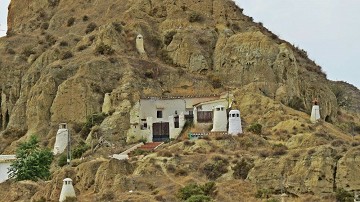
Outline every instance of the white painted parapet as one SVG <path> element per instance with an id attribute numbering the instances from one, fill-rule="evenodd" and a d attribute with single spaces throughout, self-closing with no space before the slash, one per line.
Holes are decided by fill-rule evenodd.
<path id="1" fill-rule="evenodd" d="M 227 131 L 227 127 L 226 129 L 227 123 L 227 114 L 224 106 L 220 105 L 219 105 L 214 108 L 213 117 L 213 129 L 210 131 L 213 132 Z"/>
<path id="2" fill-rule="evenodd" d="M 240 111 L 238 110 L 231 110 L 229 113 L 229 126 L 228 133 L 229 135 L 233 135 L 242 134 L 242 127 L 241 122 Z"/>
<path id="3" fill-rule="evenodd" d="M 67 124 L 65 123 L 61 123 L 60 125 L 59 123 L 59 128 L 56 135 L 56 139 L 53 152 L 54 154 L 54 155 L 63 153 L 66 147 L 67 147 L 68 141 L 68 137 L 69 133 L 67 128 Z"/>
<path id="4" fill-rule="evenodd" d="M 63 184 L 62 189 L 60 194 L 60 198 L 59 201 L 61 202 L 65 201 L 67 197 L 76 197 L 75 191 L 72 183 L 72 179 L 68 178 L 67 178 L 63 180 Z"/>

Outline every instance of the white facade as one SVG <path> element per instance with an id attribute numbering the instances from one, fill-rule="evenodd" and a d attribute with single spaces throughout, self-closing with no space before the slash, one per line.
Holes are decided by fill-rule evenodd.
<path id="1" fill-rule="evenodd" d="M 127 141 L 135 141 L 144 138 L 149 142 L 153 141 L 156 130 L 159 124 L 168 124 L 169 132 L 169 138 L 177 138 L 180 134 L 186 121 L 185 118 L 188 116 L 192 117 L 192 116 L 196 117 L 196 113 L 193 113 L 193 106 L 201 102 L 209 104 L 204 107 L 211 110 L 213 109 L 209 105 L 214 106 L 219 103 L 219 97 L 220 96 L 210 95 L 209 96 L 199 97 L 179 97 L 163 98 L 151 97 L 142 99 L 134 105 L 130 112 L 130 128 L 127 133 Z M 220 103 L 227 103 L 226 99 L 221 99 Z M 216 100 L 216 101 L 212 103 L 207 103 L 212 101 Z M 196 118 L 194 120 L 196 123 Z"/>
<path id="2" fill-rule="evenodd" d="M 68 178 L 67 178 L 63 180 L 63 184 L 62 189 L 60 195 L 59 201 L 61 202 L 65 201 L 67 197 L 76 197 L 75 191 L 73 186 L 72 183 L 72 179 Z"/>
<path id="3" fill-rule="evenodd" d="M 14 155 L 0 155 L 0 184 L 8 179 L 9 179 L 8 169 L 9 169 L 12 162 L 12 161 L 16 160 L 16 156 Z"/>
<path id="4" fill-rule="evenodd" d="M 200 103 L 196 105 L 194 106 L 196 106 L 198 111 L 213 111 L 214 108 L 219 105 L 226 106 L 228 106 L 229 103 L 227 99 L 216 99 L 218 100 L 214 100 Z M 224 108 L 226 109 L 229 107 Z"/>
<path id="5" fill-rule="evenodd" d="M 229 124 L 228 133 L 229 135 L 233 135 L 242 134 L 242 129 L 241 120 L 240 111 L 238 110 L 231 110 L 229 113 Z"/>
<path id="6" fill-rule="evenodd" d="M 149 99 L 141 99 L 133 108 L 130 113 L 130 120 L 131 126 L 128 132 L 128 141 L 131 141 L 133 139 L 137 140 L 143 138 L 144 138 L 149 142 L 153 142 L 153 123 L 164 123 L 169 124 L 169 138 L 176 138 L 180 134 L 185 123 L 184 113 L 186 110 L 186 103 L 184 99 L 167 99 L 151 98 Z M 178 124 L 175 125 L 175 118 L 178 119 Z"/>
<path id="7" fill-rule="evenodd" d="M 318 122 L 316 121 L 320 119 L 320 110 L 319 105 L 313 105 L 310 119 L 312 123 Z"/>
<path id="8" fill-rule="evenodd" d="M 213 117 L 213 127 L 211 131 L 212 132 L 216 132 L 227 131 L 227 114 L 226 109 L 223 105 L 219 105 L 214 108 Z"/>
<path id="9" fill-rule="evenodd" d="M 66 147 L 67 147 L 68 141 L 69 132 L 67 128 L 67 124 L 65 123 L 61 123 L 60 125 L 59 123 L 59 128 L 56 135 L 56 139 L 53 151 L 54 155 L 63 153 Z"/>

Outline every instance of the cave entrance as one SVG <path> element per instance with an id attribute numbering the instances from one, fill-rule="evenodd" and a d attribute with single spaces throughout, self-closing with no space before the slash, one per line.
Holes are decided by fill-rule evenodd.
<path id="1" fill-rule="evenodd" d="M 332 121 L 329 115 L 328 114 L 325 118 L 325 121 L 329 123 L 332 123 Z"/>

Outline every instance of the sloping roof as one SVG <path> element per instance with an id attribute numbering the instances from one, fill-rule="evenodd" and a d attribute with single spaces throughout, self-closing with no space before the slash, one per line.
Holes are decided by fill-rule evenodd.
<path id="1" fill-rule="evenodd" d="M 211 101 L 201 102 L 194 105 L 192 106 L 196 107 L 207 104 L 212 104 L 220 102 L 227 102 L 227 99 L 223 98 L 221 99 L 213 100 Z"/>

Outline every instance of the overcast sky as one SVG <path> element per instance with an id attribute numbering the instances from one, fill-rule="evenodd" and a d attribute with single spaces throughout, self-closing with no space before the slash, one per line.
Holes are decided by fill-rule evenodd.
<path id="1" fill-rule="evenodd" d="M 360 88 L 360 0 L 235 0 L 238 6 L 244 9 L 245 14 L 253 17 L 255 22 L 262 22 L 264 26 L 285 40 L 307 51 L 309 57 L 322 67 L 323 71 L 327 73 L 329 79 L 346 81 Z"/>
<path id="2" fill-rule="evenodd" d="M 253 17 L 255 22 L 262 22 L 264 26 L 285 40 L 307 51 L 309 57 L 322 67 L 323 71 L 327 73 L 329 79 L 346 81 L 360 88 L 360 0 L 235 0 L 238 6 L 244 9 L 245 14 Z M 0 36 L 4 36 L 6 32 L 6 24 L 7 8 L 10 0 L 0 0 Z"/>

